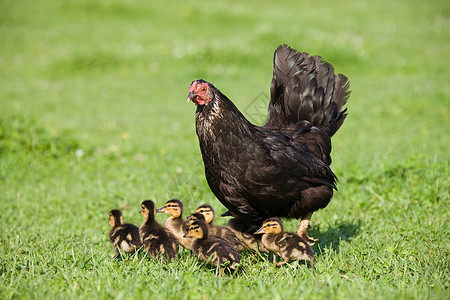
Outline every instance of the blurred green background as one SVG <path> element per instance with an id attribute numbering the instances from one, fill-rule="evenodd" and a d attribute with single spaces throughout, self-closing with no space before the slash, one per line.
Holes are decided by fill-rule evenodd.
<path id="1" fill-rule="evenodd" d="M 1 0 L 0 5 L 0 252 L 1 298 L 78 297 L 118 298 L 156 296 L 178 299 L 191 297 L 240 299 L 245 292 L 249 297 L 273 299 L 291 297 L 378 298 L 449 298 L 448 152 L 450 124 L 450 3 L 446 1 L 202 1 L 30 1 Z M 245 257 L 248 273 L 245 278 L 216 280 L 213 273 L 178 262 L 167 270 L 158 265 L 118 265 L 111 261 L 112 247 L 107 240 L 107 212 L 114 208 L 123 209 L 126 220 L 140 225 L 139 202 L 147 198 L 154 199 L 159 206 L 172 197 L 181 198 L 190 212 L 201 202 L 211 203 L 218 212 L 225 211 L 207 187 L 195 130 L 195 106 L 186 102 L 189 84 L 195 79 L 202 78 L 211 82 L 233 101 L 250 120 L 262 124 L 266 113 L 272 69 L 273 52 L 282 42 L 313 55 L 320 55 L 350 79 L 352 92 L 348 104 L 349 117 L 333 139 L 332 167 L 340 180 L 337 193 L 328 207 L 314 215 L 312 235 L 321 239 L 314 249 L 319 256 L 316 272 L 289 268 L 280 271 L 256 268 L 251 258 Z M 168 286 L 159 281 L 162 276 L 179 282 Z M 289 231 L 295 230 L 296 220 L 287 222 Z M 193 266 L 202 266 L 190 257 Z M 158 215 L 158 220 L 163 223 L 166 217 Z"/>
<path id="2" fill-rule="evenodd" d="M 359 138 L 366 146 L 391 158 L 401 158 L 406 151 L 437 153 L 444 150 L 446 138 L 436 127 L 448 126 L 448 65 L 449 57 L 448 8 L 444 2 L 402 1 L 394 3 L 381 1 L 375 5 L 365 1 L 343 1 L 336 3 L 310 1 L 288 2 L 278 4 L 229 2 L 206 3 L 198 2 L 136 3 L 132 1 L 2 1 L 1 53 L 1 97 L 4 116 L 34 116 L 44 126 L 54 128 L 57 133 L 67 129 L 76 130 L 85 141 L 95 140 L 99 143 L 120 143 L 121 133 L 127 132 L 139 143 L 167 145 L 176 136 L 189 134 L 189 138 L 176 141 L 191 144 L 193 107 L 183 103 L 189 83 L 195 78 L 204 78 L 214 83 L 240 107 L 244 107 L 262 92 L 268 94 L 273 52 L 279 44 L 286 43 L 299 50 L 321 55 L 335 66 L 337 72 L 345 74 L 351 79 L 352 95 L 349 105 L 349 121 L 340 134 Z M 363 160 L 374 151 L 356 151 L 356 162 Z M 338 137 L 335 142 L 340 148 L 343 138 Z M 424 146 L 426 138 L 437 142 Z"/>

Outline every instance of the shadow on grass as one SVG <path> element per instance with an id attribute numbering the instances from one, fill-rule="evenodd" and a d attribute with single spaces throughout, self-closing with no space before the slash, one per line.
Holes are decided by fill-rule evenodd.
<path id="1" fill-rule="evenodd" d="M 333 226 L 329 226 L 326 230 L 318 229 L 314 229 L 310 230 L 310 234 L 315 238 L 317 238 L 320 240 L 312 247 L 320 251 L 315 251 L 318 256 L 320 256 L 325 248 L 332 250 L 338 253 L 341 241 L 350 241 L 359 234 L 361 225 L 360 220 L 356 223 L 352 222 L 340 222 Z"/>

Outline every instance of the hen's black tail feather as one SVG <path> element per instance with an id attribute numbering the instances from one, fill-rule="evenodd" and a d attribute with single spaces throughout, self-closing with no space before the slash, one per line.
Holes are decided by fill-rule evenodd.
<path id="1" fill-rule="evenodd" d="M 309 56 L 308 52 L 299 53 L 286 45 L 282 45 L 277 48 L 274 55 L 273 76 L 271 87 L 271 100 L 269 104 L 269 111 L 268 120 L 265 126 L 286 130 L 294 130 L 304 126 L 308 127 L 315 126 L 319 128 L 330 137 L 334 135 L 344 121 L 347 114 L 344 106 L 349 96 L 349 83 L 347 77 L 341 74 L 335 75 L 333 66 L 322 60 L 320 56 Z"/>

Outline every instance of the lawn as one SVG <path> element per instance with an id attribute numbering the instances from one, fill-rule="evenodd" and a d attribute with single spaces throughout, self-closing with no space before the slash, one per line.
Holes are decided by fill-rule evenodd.
<path id="1" fill-rule="evenodd" d="M 91 0 L 57 1 L 3 1 L 0 8 L 0 299 L 110 299 L 311 299 L 449 299 L 450 275 L 449 142 L 450 120 L 450 1 L 282 1 L 265 3 L 260 1 L 103 1 Z M 218 213 L 226 211 L 207 186 L 195 129 L 195 105 L 186 102 L 190 81 L 200 78 L 210 81 L 232 100 L 251 121 L 260 124 L 265 120 L 272 69 L 273 52 L 280 43 L 286 43 L 298 50 L 320 55 L 350 79 L 352 93 L 347 106 L 349 115 L 339 132 L 333 137 L 332 168 L 339 178 L 338 189 L 328 207 L 313 214 L 311 235 L 319 239 L 314 248 L 318 262 L 313 270 L 296 263 L 277 269 L 265 255 L 242 254 L 245 275 L 217 278 L 215 269 L 206 267 L 186 250 L 179 250 L 179 261 L 166 264 L 148 260 L 140 254 L 114 261 L 114 250 L 107 237 L 109 209 L 120 208 L 126 221 L 140 225 L 143 219 L 138 212 L 142 199 L 153 199 L 159 207 L 169 198 L 180 198 L 188 213 L 201 203 L 210 203 Z M 288 231 L 296 231 L 297 220 L 284 220 Z M 157 215 L 158 222 L 165 223 L 166 215 Z M 218 218 L 216 224 L 225 224 L 227 220 Z"/>

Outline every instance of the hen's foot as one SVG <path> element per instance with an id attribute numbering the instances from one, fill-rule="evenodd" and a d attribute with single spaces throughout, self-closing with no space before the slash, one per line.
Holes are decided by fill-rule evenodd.
<path id="1" fill-rule="evenodd" d="M 308 236 L 307 232 L 301 233 L 299 234 L 297 231 L 297 235 L 298 235 L 304 239 L 310 246 L 313 246 L 318 239 L 310 237 L 311 236 Z"/>
<path id="2" fill-rule="evenodd" d="M 315 244 L 316 241 L 318 241 L 318 239 L 313 238 L 309 236 L 308 235 L 307 230 L 311 227 L 309 223 L 310 223 L 310 218 L 312 214 L 303 218 L 300 223 L 298 227 L 297 235 L 299 236 L 309 243 L 311 246 Z"/>

